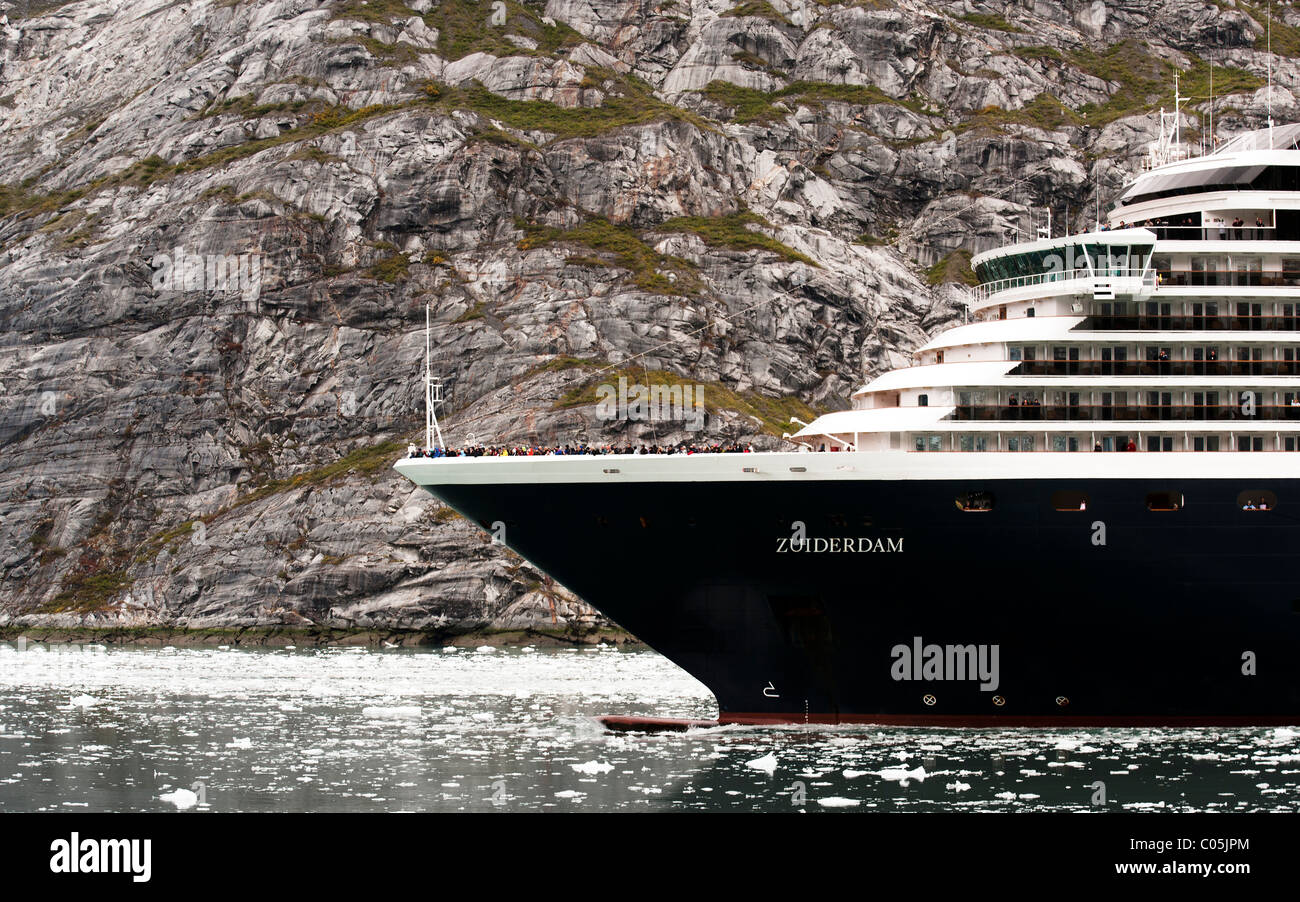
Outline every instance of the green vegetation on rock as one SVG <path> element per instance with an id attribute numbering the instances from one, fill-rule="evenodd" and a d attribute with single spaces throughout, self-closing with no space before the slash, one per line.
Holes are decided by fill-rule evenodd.
<path id="1" fill-rule="evenodd" d="M 791 24 L 787 18 L 779 12 L 766 0 L 746 0 L 738 5 L 722 14 L 723 17 L 752 17 L 761 18 L 787 25 Z"/>
<path id="2" fill-rule="evenodd" d="M 857 85 L 799 81 L 772 92 L 764 92 L 739 86 L 723 81 L 712 81 L 703 91 L 704 97 L 732 110 L 732 120 L 743 123 L 772 121 L 786 115 L 786 110 L 774 105 L 780 101 L 789 101 L 788 106 L 800 105 L 815 107 L 834 102 L 858 106 L 884 104 L 901 107 L 922 115 L 933 113 L 924 103 L 915 97 L 904 99 L 890 97 L 874 85 Z"/>
<path id="3" fill-rule="evenodd" d="M 949 253 L 926 270 L 926 280 L 929 285 L 934 286 L 950 283 L 956 283 L 972 286 L 978 284 L 978 280 L 971 266 L 972 255 L 969 250 L 959 249 Z"/>
<path id="4" fill-rule="evenodd" d="M 635 365 L 600 368 L 572 388 L 553 405 L 556 410 L 596 404 L 600 399 L 597 388 L 603 384 L 616 384 L 621 376 L 631 385 L 672 387 L 688 383 L 702 385 L 705 410 L 712 414 L 728 411 L 752 417 L 760 422 L 762 431 L 778 436 L 788 431 L 791 416 L 810 421 L 820 415 L 818 411 L 800 399 L 792 396 L 771 397 L 753 391 L 738 393 L 718 382 L 701 382 L 683 374 L 662 370 L 646 370 Z"/>
<path id="5" fill-rule="evenodd" d="M 1086 105 L 1077 110 L 1068 109 L 1056 97 L 1043 93 L 1023 109 L 1013 111 L 992 107 L 978 111 L 962 126 L 999 128 L 1011 124 L 1031 125 L 1046 128 L 1085 124 L 1103 126 L 1120 118 L 1148 112 L 1161 106 L 1173 107 L 1175 65 L 1152 53 L 1143 41 L 1128 39 L 1099 51 L 1084 47 L 1062 52 L 1052 47 L 1036 46 L 1018 48 L 1012 52 L 1023 59 L 1075 68 L 1119 87 L 1104 103 Z M 1192 65 L 1181 73 L 1179 93 L 1197 104 L 1209 102 L 1211 64 L 1192 55 Z M 1265 82 L 1252 73 L 1230 66 L 1213 66 L 1214 96 L 1257 90 Z"/>
<path id="6" fill-rule="evenodd" d="M 659 232 L 685 231 L 696 234 L 712 247 L 724 247 L 741 251 L 760 250 L 772 253 L 787 261 L 804 263 L 811 266 L 819 266 L 814 261 L 785 244 L 766 234 L 748 227 L 754 225 L 772 228 L 771 224 L 763 217 L 749 210 L 721 217 L 679 217 L 668 220 L 653 230 Z"/>
<path id="7" fill-rule="evenodd" d="M 516 223 L 526 234 L 518 245 L 522 251 L 556 243 L 575 243 L 608 255 L 612 258 L 604 264 L 628 270 L 635 285 L 649 292 L 667 295 L 689 295 L 700 291 L 701 285 L 692 263 L 681 258 L 660 254 L 643 241 L 637 232 L 630 227 L 615 225 L 599 217 L 589 219 L 573 229 L 563 230 L 524 223 Z"/>
<path id="8" fill-rule="evenodd" d="M 1009 22 L 998 14 L 976 13 L 965 14 L 959 17 L 961 21 L 984 29 L 1004 31 L 1010 33 L 1025 33 L 1023 29 Z"/>
<path id="9" fill-rule="evenodd" d="M 617 128 L 668 119 L 686 121 L 705 129 L 710 127 L 692 113 L 657 99 L 649 87 L 635 78 L 613 77 L 603 103 L 596 107 L 565 108 L 543 100 L 523 101 L 510 100 L 493 93 L 476 82 L 468 86 L 455 88 L 438 86 L 437 106 L 447 110 L 460 109 L 472 110 L 520 131 L 540 131 L 552 133 L 558 138 L 591 137 Z M 600 77 L 589 72 L 591 79 Z"/>

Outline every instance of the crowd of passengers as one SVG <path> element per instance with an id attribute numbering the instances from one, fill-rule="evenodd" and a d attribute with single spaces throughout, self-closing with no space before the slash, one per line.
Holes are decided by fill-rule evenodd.
<path id="1" fill-rule="evenodd" d="M 566 455 L 622 455 L 722 453 L 754 453 L 753 445 L 731 442 L 706 444 L 697 443 L 634 445 L 627 443 L 620 445 L 613 444 L 593 445 L 582 443 L 553 446 L 528 445 L 496 446 L 473 445 L 463 448 L 444 448 L 422 449 L 411 446 L 408 450 L 408 457 L 440 458 L 445 457 L 561 456 Z"/>

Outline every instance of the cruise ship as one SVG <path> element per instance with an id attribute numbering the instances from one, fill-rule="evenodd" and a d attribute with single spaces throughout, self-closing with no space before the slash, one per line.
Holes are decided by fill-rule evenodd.
<path id="1" fill-rule="evenodd" d="M 1252 725 L 1300 723 L 1300 215 L 1300 125 L 1269 126 L 1196 156 L 1170 132 L 1152 144 L 1149 158 L 1103 220 L 1084 233 L 1039 236 L 977 254 L 967 320 L 917 349 L 913 365 L 879 375 L 852 394 L 851 409 L 828 413 L 788 436 L 790 451 L 747 454 L 407 457 L 396 467 L 700 680 L 717 698 L 720 722 L 948 725 Z"/>

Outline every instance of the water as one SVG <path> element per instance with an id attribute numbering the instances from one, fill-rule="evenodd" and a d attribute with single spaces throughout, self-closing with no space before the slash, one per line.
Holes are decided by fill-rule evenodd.
<path id="1" fill-rule="evenodd" d="M 947 730 L 862 727 L 728 727 L 648 735 L 607 734 L 591 718 L 607 713 L 712 719 L 717 711 L 705 688 L 654 652 L 611 649 L 415 650 L 18 647 L 0 642 L 0 811 L 300 811 L 725 810 L 1087 810 L 1103 789 L 1108 810 L 1297 811 L 1300 794 L 1300 729 Z"/>

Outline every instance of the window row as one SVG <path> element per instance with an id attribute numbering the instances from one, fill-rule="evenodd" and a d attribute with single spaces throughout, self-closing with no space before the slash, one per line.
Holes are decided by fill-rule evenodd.
<path id="1" fill-rule="evenodd" d="M 1244 511 L 1270 511 L 1277 509 L 1278 503 L 1275 493 L 1264 489 L 1248 489 L 1238 493 L 1235 506 Z M 1060 512 L 1084 512 L 1089 510 L 1090 498 L 1086 492 L 1071 490 L 1061 490 L 1052 494 L 1049 502 L 1051 509 Z M 980 490 L 961 493 L 955 499 L 956 508 L 963 512 L 988 512 L 994 509 L 997 500 L 993 492 Z M 1167 512 L 1177 511 L 1185 508 L 1185 498 L 1181 492 L 1173 490 L 1161 490 L 1147 493 L 1144 498 L 1147 509 L 1152 511 Z"/>

